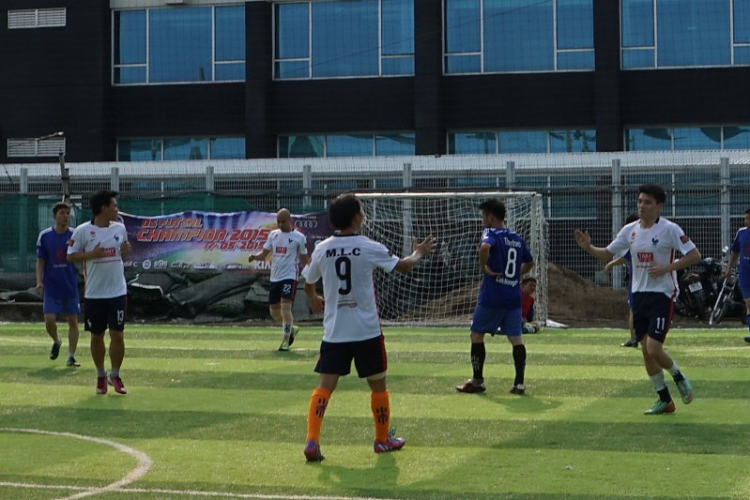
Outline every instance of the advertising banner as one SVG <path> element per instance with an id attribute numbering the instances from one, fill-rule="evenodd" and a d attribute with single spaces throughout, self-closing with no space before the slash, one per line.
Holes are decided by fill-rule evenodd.
<path id="1" fill-rule="evenodd" d="M 277 228 L 276 213 L 260 212 L 240 212 L 223 214 L 197 211 L 188 211 L 164 216 L 144 217 L 120 213 L 121 222 L 125 224 L 132 248 L 132 252 L 125 264 L 126 269 L 137 272 L 161 269 L 180 270 L 210 270 L 225 271 L 230 270 L 269 269 L 271 254 L 267 256 L 267 261 L 248 263 L 248 256 L 260 252 L 271 231 Z M 307 237 L 308 254 L 312 253 L 316 242 L 323 240 L 334 232 L 328 220 L 326 212 L 292 215 L 292 226 Z"/>

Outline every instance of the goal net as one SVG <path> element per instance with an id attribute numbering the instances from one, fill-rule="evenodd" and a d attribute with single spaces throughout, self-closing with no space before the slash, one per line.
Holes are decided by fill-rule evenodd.
<path id="1" fill-rule="evenodd" d="M 478 265 L 477 254 L 484 228 L 478 206 L 487 199 L 497 198 L 503 201 L 507 208 L 506 225 L 524 238 L 536 263 L 530 274 L 537 279 L 535 310 L 537 320 L 543 323 L 547 320 L 547 296 L 548 228 L 543 215 L 541 194 L 531 192 L 511 192 L 483 191 L 479 192 L 386 193 L 357 194 L 364 207 L 366 219 L 360 233 L 384 244 L 391 251 L 400 256 L 411 255 L 413 239 L 421 240 L 431 234 L 436 240 L 432 254 L 421 261 L 411 273 L 386 273 L 378 270 L 375 276 L 375 284 L 381 318 L 386 323 L 468 325 L 475 307 L 482 278 Z"/>

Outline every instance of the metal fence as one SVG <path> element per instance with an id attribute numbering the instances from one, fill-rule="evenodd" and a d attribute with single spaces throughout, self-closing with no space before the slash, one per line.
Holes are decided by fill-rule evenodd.
<path id="1" fill-rule="evenodd" d="M 601 273 L 601 266 L 578 249 L 571 234 L 575 228 L 588 228 L 596 245 L 607 245 L 628 214 L 636 209 L 637 187 L 647 181 L 660 184 L 669 192 L 663 215 L 681 225 L 704 255 L 718 256 L 742 223 L 743 213 L 750 205 L 750 151 L 698 151 L 651 153 L 590 153 L 582 154 L 302 159 L 202 161 L 150 163 L 69 163 L 71 192 L 78 222 L 88 218 L 87 197 L 96 190 L 110 188 L 120 192 L 120 210 L 139 215 L 161 215 L 187 210 L 226 212 L 245 210 L 275 211 L 283 206 L 298 214 L 326 210 L 328 201 L 343 191 L 453 191 L 497 188 L 540 192 L 544 197 L 544 211 L 550 226 L 550 261 L 569 268 L 604 285 L 611 281 L 616 289 L 622 286 L 619 271 L 610 277 Z M 35 241 L 39 230 L 52 224 L 51 206 L 62 194 L 59 164 L 4 164 L 0 185 L 0 204 L 4 234 L 0 244 L 0 267 L 5 271 L 33 271 Z"/>

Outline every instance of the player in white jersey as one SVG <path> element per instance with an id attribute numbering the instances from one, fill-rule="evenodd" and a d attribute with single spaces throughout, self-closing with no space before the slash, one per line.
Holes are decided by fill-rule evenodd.
<path id="1" fill-rule="evenodd" d="M 127 234 L 124 224 L 117 222 L 118 208 L 116 197 L 118 193 L 107 190 L 96 192 L 91 198 L 90 204 L 94 219 L 77 227 L 73 234 L 68 251 L 68 261 L 73 262 L 82 262 L 85 280 L 85 329 L 91 333 L 91 354 L 97 370 L 97 394 L 106 394 L 108 382 L 107 373 L 104 366 L 106 350 L 104 339 L 104 331 L 109 328 L 110 338 L 109 353 L 111 364 L 109 380 L 117 393 L 127 394 L 119 373 L 125 353 L 124 338 L 125 306 L 127 289 L 124 274 L 123 257 L 127 257 L 131 251 L 131 246 L 127 239 Z"/>
<path id="2" fill-rule="evenodd" d="M 605 248 L 593 246 L 589 234 L 576 229 L 574 233 L 577 244 L 591 255 L 602 261 L 609 261 L 615 255 L 621 256 L 630 251 L 632 261 L 633 323 L 637 341 L 641 342 L 642 351 L 646 370 L 659 398 L 652 408 L 646 411 L 647 415 L 671 413 L 676 410 L 665 382 L 663 370 L 667 368 L 676 383 L 685 404 L 691 403 L 693 396 L 691 385 L 672 358 L 662 348 L 670 326 L 673 310 L 673 302 L 679 292 L 675 271 L 686 268 L 698 262 L 701 258 L 700 252 L 678 225 L 659 216 L 667 195 L 662 187 L 654 184 L 646 184 L 639 187 L 638 208 L 639 220 L 624 226 L 610 244 Z M 675 251 L 682 253 L 682 258 L 675 260 Z"/>
<path id="3" fill-rule="evenodd" d="M 373 272 L 377 267 L 389 273 L 394 270 L 405 273 L 414 268 L 419 260 L 431 252 L 434 240 L 430 235 L 420 243 L 413 243 L 413 254 L 402 259 L 391 255 L 386 247 L 359 234 L 365 217 L 359 200 L 352 194 L 344 194 L 334 199 L 329 209 L 329 217 L 337 233 L 316 246 L 309 265 L 302 270 L 306 280 L 305 291 L 313 312 L 324 310 L 324 334 L 315 371 L 320 374 L 317 388 L 313 391 L 309 407 L 306 444 L 304 454 L 308 461 L 320 461 L 324 458 L 320 451 L 319 440 L 323 418 L 332 393 L 336 388 L 339 377 L 350 374 L 353 359 L 360 378 L 366 378 L 371 390 L 371 408 L 375 423 L 374 452 L 380 453 L 398 450 L 404 446 L 406 440 L 390 436 L 390 408 L 386 382 L 387 356 L 376 305 Z M 323 279 L 324 299 L 317 295 L 314 283 Z"/>
<path id="4" fill-rule="evenodd" d="M 306 236 L 292 227 L 291 214 L 287 209 L 283 208 L 277 214 L 277 221 L 278 229 L 271 232 L 260 253 L 248 256 L 249 262 L 265 260 L 268 254 L 272 254 L 269 299 L 269 308 L 272 318 L 282 325 L 282 341 L 278 351 L 288 351 L 299 331 L 298 327 L 294 326 L 292 308 L 297 289 L 298 273 L 299 266 L 305 267 L 307 261 Z"/>

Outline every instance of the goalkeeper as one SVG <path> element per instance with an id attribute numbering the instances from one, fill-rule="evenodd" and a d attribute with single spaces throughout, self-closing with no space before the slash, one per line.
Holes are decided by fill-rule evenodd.
<path id="1" fill-rule="evenodd" d="M 537 282 L 536 278 L 530 276 L 523 279 L 521 283 L 521 296 L 522 318 L 522 332 L 525 334 L 530 334 L 537 333 L 542 329 L 534 319 L 535 313 L 534 309 L 535 299 L 533 296 L 537 286 Z"/>

